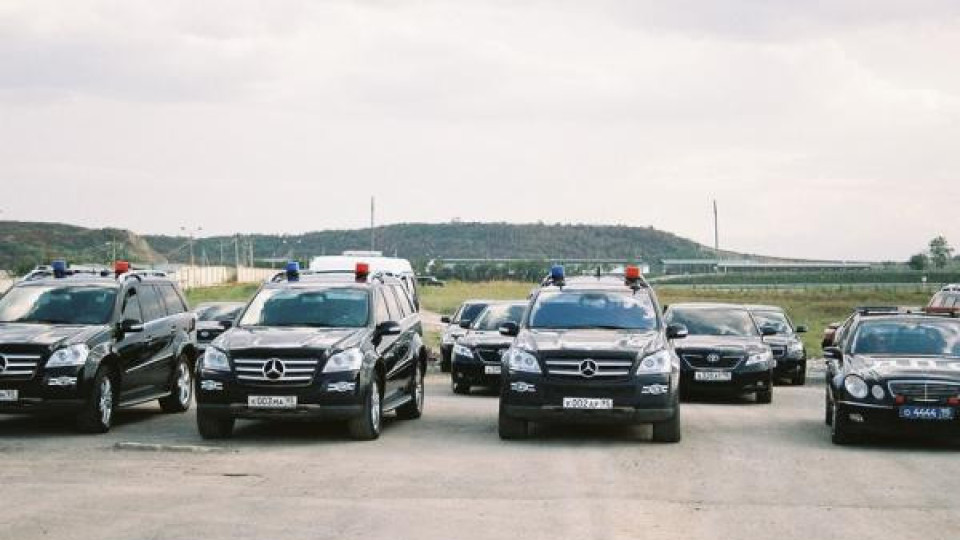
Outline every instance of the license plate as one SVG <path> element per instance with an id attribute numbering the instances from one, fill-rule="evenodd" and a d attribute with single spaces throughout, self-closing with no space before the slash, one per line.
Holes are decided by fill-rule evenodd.
<path id="1" fill-rule="evenodd" d="M 567 398 L 563 398 L 563 407 L 567 409 L 588 409 L 592 410 L 601 409 L 613 409 L 613 399 L 585 398 Z"/>
<path id="2" fill-rule="evenodd" d="M 904 406 L 899 409 L 899 416 L 904 419 L 913 420 L 953 420 L 955 416 L 953 408 L 947 407 L 908 406 Z"/>
<path id="3" fill-rule="evenodd" d="M 717 382 L 724 382 L 732 380 L 732 372 L 698 371 L 694 373 L 694 380 L 698 381 Z"/>
<path id="4" fill-rule="evenodd" d="M 14 389 L 2 389 L 0 392 L 0 402 L 9 402 L 18 401 L 18 390 Z"/>
<path id="5" fill-rule="evenodd" d="M 297 405 L 297 396 L 248 396 L 248 406 L 252 408 L 275 409 L 286 409 L 295 408 Z"/>
<path id="6" fill-rule="evenodd" d="M 488 375 L 501 375 L 501 365 L 490 365 L 484 367 L 484 373 Z"/>

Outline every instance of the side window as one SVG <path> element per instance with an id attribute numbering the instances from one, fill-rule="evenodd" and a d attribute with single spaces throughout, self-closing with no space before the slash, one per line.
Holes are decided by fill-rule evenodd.
<path id="1" fill-rule="evenodd" d="M 375 300 L 376 304 L 375 308 L 376 314 L 376 321 L 379 323 L 392 320 L 383 296 L 383 291 L 378 291 L 375 296 Z"/>
<path id="2" fill-rule="evenodd" d="M 929 305 L 933 308 L 943 307 L 945 303 L 945 295 L 942 293 L 937 293 L 931 300 Z"/>
<path id="3" fill-rule="evenodd" d="M 453 324 L 458 324 L 460 321 L 461 315 L 463 310 L 463 306 L 461 305 L 455 312 L 451 320 Z"/>
<path id="4" fill-rule="evenodd" d="M 397 299 L 391 287 L 387 286 L 380 289 L 385 298 L 387 307 L 391 315 L 391 320 L 398 321 L 402 320 L 404 317 L 397 303 Z"/>
<path id="5" fill-rule="evenodd" d="M 956 307 L 960 306 L 960 295 L 949 295 L 953 302 L 945 302 L 944 305 L 948 305 L 950 307 Z"/>
<path id="6" fill-rule="evenodd" d="M 403 303 L 408 314 L 412 314 L 418 312 L 416 307 L 412 296 L 404 288 L 398 289 L 398 294 L 400 298 L 401 303 Z"/>
<path id="7" fill-rule="evenodd" d="M 160 285 L 157 288 L 160 293 L 168 315 L 183 313 L 186 309 L 182 299 L 172 285 Z"/>
<path id="8" fill-rule="evenodd" d="M 161 318 L 166 317 L 166 311 L 163 306 L 154 286 L 150 285 L 143 285 L 138 288 L 139 292 L 141 308 L 144 316 L 144 322 L 150 322 Z"/>
<path id="9" fill-rule="evenodd" d="M 390 286 L 396 298 L 396 304 L 399 309 L 399 317 L 404 318 L 408 317 L 412 313 L 412 309 L 406 293 L 402 286 Z"/>
<path id="10" fill-rule="evenodd" d="M 144 320 L 140 304 L 136 289 L 130 289 L 127 294 L 124 300 L 122 316 L 122 320 L 135 320 L 141 322 Z"/>

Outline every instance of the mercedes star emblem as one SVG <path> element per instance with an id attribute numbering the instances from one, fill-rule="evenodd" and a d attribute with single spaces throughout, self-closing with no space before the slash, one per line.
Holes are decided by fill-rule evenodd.
<path id="1" fill-rule="evenodd" d="M 590 359 L 586 359 L 581 362 L 579 367 L 581 375 L 588 378 L 593 377 L 598 371 L 598 365 L 594 360 Z"/>
<path id="2" fill-rule="evenodd" d="M 265 377 L 272 380 L 276 380 L 282 378 L 285 372 L 285 364 L 279 359 L 274 358 L 270 359 L 264 364 L 263 371 Z"/>

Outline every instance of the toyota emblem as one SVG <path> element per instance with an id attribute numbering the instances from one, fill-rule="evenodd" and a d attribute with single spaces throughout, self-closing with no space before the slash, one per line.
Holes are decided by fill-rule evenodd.
<path id="1" fill-rule="evenodd" d="M 710 353 L 707 357 L 707 361 L 711 363 L 716 363 L 720 361 L 720 356 L 716 353 Z"/>
<path id="2" fill-rule="evenodd" d="M 279 359 L 274 358 L 270 359 L 264 364 L 263 371 L 265 377 L 272 380 L 277 380 L 283 378 L 285 371 L 285 364 Z"/>
<path id="3" fill-rule="evenodd" d="M 586 359 L 581 362 L 579 368 L 581 375 L 588 378 L 592 377 L 597 374 L 598 370 L 598 365 L 594 360 L 590 359 Z"/>

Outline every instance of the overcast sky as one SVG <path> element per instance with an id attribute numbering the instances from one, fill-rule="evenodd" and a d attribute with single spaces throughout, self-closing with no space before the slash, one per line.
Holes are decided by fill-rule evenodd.
<path id="1" fill-rule="evenodd" d="M 316 1 L 82 1 L 2 0 L 0 9 L 0 219 L 61 221 L 89 226 L 117 226 L 145 233 L 177 233 L 182 226 L 203 227 L 205 233 L 290 232 L 367 226 L 369 196 L 378 196 L 378 222 L 510 221 L 650 225 L 712 245 L 711 199 L 720 201 L 722 247 L 754 253 L 817 258 L 904 259 L 941 233 L 960 245 L 960 2 L 953 0 L 772 0 Z"/>

